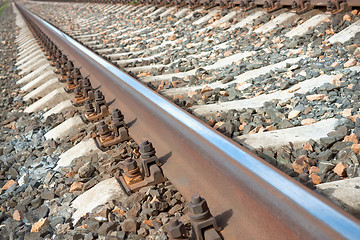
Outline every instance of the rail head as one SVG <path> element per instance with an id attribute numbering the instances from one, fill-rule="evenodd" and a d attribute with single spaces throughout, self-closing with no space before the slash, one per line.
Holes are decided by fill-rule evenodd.
<path id="1" fill-rule="evenodd" d="M 222 233 L 225 239 L 241 239 L 245 238 L 266 239 L 357 239 L 360 235 L 360 228 L 359 221 L 344 212 L 339 208 L 298 183 L 231 140 L 225 137 L 130 76 L 96 54 L 49 23 L 34 14 L 21 5 L 16 4 L 21 13 L 35 24 L 67 55 L 74 61 L 76 66 L 81 67 L 84 74 L 89 74 L 93 87 L 99 86 L 109 102 L 114 100 L 112 107 L 118 108 L 124 113 L 126 122 L 132 122 L 129 133 L 138 143 L 145 139 L 149 139 L 157 149 L 157 153 L 163 163 L 162 169 L 167 177 L 179 190 L 188 201 L 195 194 L 200 194 L 207 200 L 209 207 L 223 229 Z"/>

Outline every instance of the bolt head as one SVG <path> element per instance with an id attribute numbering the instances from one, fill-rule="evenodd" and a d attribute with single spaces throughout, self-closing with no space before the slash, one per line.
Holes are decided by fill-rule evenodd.
<path id="1" fill-rule="evenodd" d="M 146 140 L 147 141 L 142 142 L 140 145 L 140 152 L 142 153 L 146 153 L 150 152 L 154 150 L 154 148 L 151 142 L 150 142 Z"/>
<path id="2" fill-rule="evenodd" d="M 95 99 L 100 100 L 104 99 L 103 98 L 103 95 L 101 91 L 100 90 L 96 90 L 94 94 L 95 95 Z"/>
<path id="3" fill-rule="evenodd" d="M 186 232 L 184 224 L 180 222 L 177 220 L 171 220 L 167 228 L 168 232 L 171 236 L 173 238 L 179 238 L 183 236 Z"/>
<path id="4" fill-rule="evenodd" d="M 112 117 L 115 118 L 122 118 L 123 116 L 122 112 L 118 109 L 117 108 L 113 110 L 112 113 Z"/>
<path id="5" fill-rule="evenodd" d="M 100 121 L 98 125 L 97 126 L 98 131 L 100 135 L 105 134 L 109 132 L 109 129 L 107 125 L 104 121 Z"/>
<path id="6" fill-rule="evenodd" d="M 93 110 L 94 108 L 90 100 L 85 100 L 85 110 Z"/>
<path id="7" fill-rule="evenodd" d="M 194 195 L 192 198 L 190 203 L 189 204 L 189 209 L 192 213 L 197 214 L 201 214 L 209 210 L 208 209 L 208 208 L 206 200 L 202 198 L 198 195 Z"/>
<path id="8" fill-rule="evenodd" d="M 125 171 L 129 171 L 134 170 L 137 168 L 137 164 L 135 160 L 131 158 L 127 158 L 127 160 L 126 158 L 123 164 L 124 168 Z"/>

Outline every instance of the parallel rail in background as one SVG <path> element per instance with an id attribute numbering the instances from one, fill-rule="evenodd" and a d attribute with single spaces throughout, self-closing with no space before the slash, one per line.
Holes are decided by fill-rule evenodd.
<path id="1" fill-rule="evenodd" d="M 157 150 L 157 154 L 164 163 L 162 167 L 165 175 L 174 184 L 188 201 L 195 194 L 201 194 L 207 201 L 212 213 L 224 229 L 221 232 L 225 239 L 357 239 L 360 235 L 360 228 L 359 221 L 322 197 L 311 191 L 229 139 L 220 134 L 185 111 L 178 107 L 102 58 L 67 35 L 20 5 L 15 4 L 30 25 L 35 24 L 75 63 L 76 67 L 81 67 L 83 75 L 90 74 L 91 82 L 94 87 L 101 86 L 101 90 L 108 100 L 115 100 L 111 107 L 118 108 L 124 113 L 126 122 L 133 122 L 128 132 L 138 143 L 145 139 L 149 139 Z"/>

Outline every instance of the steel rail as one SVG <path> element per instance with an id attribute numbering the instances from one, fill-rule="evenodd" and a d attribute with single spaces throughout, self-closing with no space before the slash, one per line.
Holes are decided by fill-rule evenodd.
<path id="1" fill-rule="evenodd" d="M 360 228 L 359 221 L 316 193 L 306 188 L 237 144 L 212 129 L 194 117 L 94 53 L 61 31 L 17 3 L 18 8 L 25 18 L 38 26 L 58 47 L 74 61 L 76 66 L 81 67 L 84 74 L 89 74 L 93 87 L 100 86 L 108 101 L 115 100 L 111 107 L 117 107 L 124 113 L 126 122 L 132 122 L 130 129 L 130 135 L 138 142 L 144 139 L 149 139 L 157 150 L 157 154 L 164 163 L 162 169 L 169 180 L 174 184 L 188 201 L 193 194 L 201 194 L 207 201 L 212 213 L 224 229 L 222 233 L 225 239 L 358 239 L 360 235 Z"/>

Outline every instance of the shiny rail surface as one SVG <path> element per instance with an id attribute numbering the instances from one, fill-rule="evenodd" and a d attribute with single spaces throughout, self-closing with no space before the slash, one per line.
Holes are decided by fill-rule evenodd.
<path id="1" fill-rule="evenodd" d="M 166 176 L 179 190 L 188 201 L 194 193 L 202 195 L 207 201 L 212 213 L 216 218 L 223 229 L 221 233 L 225 239 L 357 239 L 360 235 L 360 228 L 359 221 L 315 193 L 307 189 L 281 172 L 227 138 L 212 129 L 194 117 L 94 53 L 47 22 L 30 12 L 21 5 L 17 4 L 18 8 L 30 25 L 35 24 L 71 59 L 75 62 L 76 67 L 81 67 L 84 74 L 90 74 L 90 78 L 94 87 L 100 86 L 106 98 L 114 101 L 111 107 L 120 109 L 124 113 L 126 122 L 131 123 L 129 131 L 131 136 L 138 142 L 146 138 L 152 141 L 157 150 L 158 155 L 164 164 L 162 168 Z"/>

